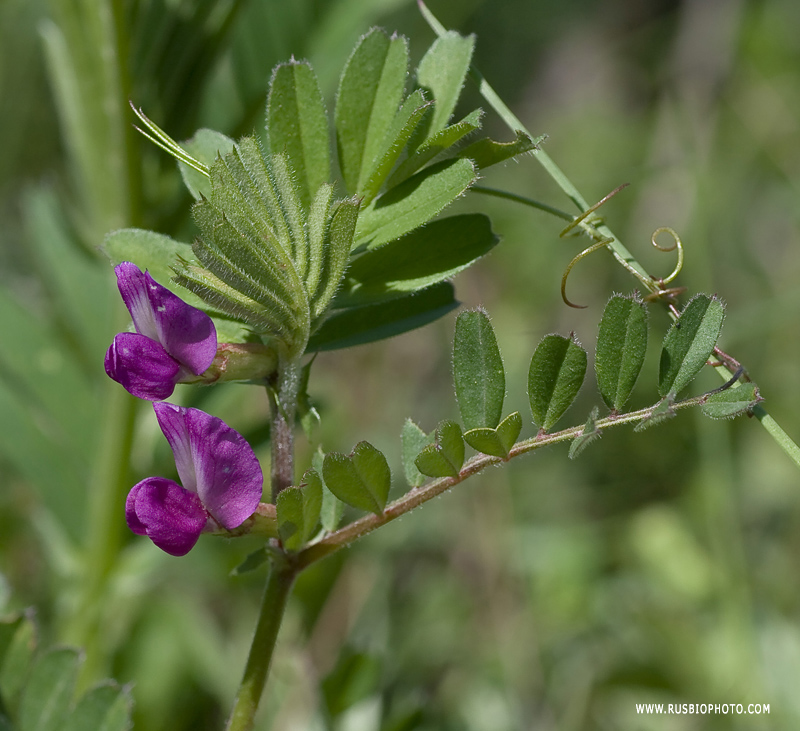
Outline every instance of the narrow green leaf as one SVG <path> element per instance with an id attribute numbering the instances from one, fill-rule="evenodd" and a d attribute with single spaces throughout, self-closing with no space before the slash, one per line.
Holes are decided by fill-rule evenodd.
<path id="1" fill-rule="evenodd" d="M 732 418 L 741 414 L 750 412 L 753 407 L 763 400 L 755 383 L 745 383 L 709 395 L 701 408 L 702 412 L 707 416 L 714 419 Z"/>
<path id="2" fill-rule="evenodd" d="M 287 155 L 289 167 L 295 172 L 300 202 L 307 209 L 320 186 L 330 179 L 330 162 L 328 121 L 322 96 L 312 67 L 306 62 L 291 61 L 276 67 L 272 77 L 268 100 L 267 118 L 270 148 L 273 155 L 281 153 Z"/>
<path id="3" fill-rule="evenodd" d="M 26 613 L 0 621 L 0 693 L 7 711 L 14 717 L 16 716 L 21 694 L 27 683 L 36 646 L 36 630 L 31 617 Z"/>
<path id="4" fill-rule="evenodd" d="M 500 421 L 505 393 L 505 372 L 493 329 L 486 311 L 481 310 L 461 312 L 456 321 L 453 356 L 453 365 L 455 390 L 462 419 L 467 430 L 485 427 L 495 428 Z"/>
<path id="5" fill-rule="evenodd" d="M 608 407 L 616 411 L 620 411 L 628 399 L 638 378 L 646 355 L 648 331 L 646 306 L 637 298 L 614 295 L 606 305 L 598 333 L 595 366 L 598 386 L 602 397 Z"/>
<path id="6" fill-rule="evenodd" d="M 340 167 L 348 193 L 354 194 L 362 188 L 376 163 L 384 154 L 383 144 L 388 130 L 400 105 L 403 96 L 408 62 L 407 39 L 395 36 L 390 39 L 384 31 L 376 28 L 362 38 L 344 68 L 337 95 L 335 121 Z"/>
<path id="7" fill-rule="evenodd" d="M 457 476 L 463 466 L 465 455 L 464 438 L 460 427 L 457 423 L 448 420 L 440 423 L 435 432 L 434 443 L 424 447 L 415 460 L 416 465 L 420 472 L 431 477 Z"/>
<path id="8" fill-rule="evenodd" d="M 401 434 L 402 458 L 405 478 L 409 486 L 413 488 L 422 485 L 425 480 L 423 473 L 419 470 L 415 462 L 418 455 L 430 442 L 430 437 L 416 424 L 410 419 L 405 420 Z"/>
<path id="9" fill-rule="evenodd" d="M 483 169 L 504 161 L 523 153 L 528 152 L 536 148 L 536 143 L 525 133 L 517 130 L 515 140 L 511 142 L 502 143 L 486 138 L 478 140 L 458 152 L 459 157 L 472 159 L 476 165 L 478 169 Z"/>
<path id="10" fill-rule="evenodd" d="M 349 505 L 362 510 L 381 514 L 388 498 L 391 476 L 385 456 L 368 442 L 363 441 L 358 443 L 351 454 L 330 453 L 325 456 L 323 464 L 323 472 L 325 483 L 334 495 Z"/>
<path id="11" fill-rule="evenodd" d="M 71 648 L 57 648 L 49 651 L 39 657 L 35 663 L 21 699 L 19 718 L 19 731 L 62 731 L 73 697 L 80 660 L 78 652 Z"/>
<path id="12" fill-rule="evenodd" d="M 453 277 L 492 249 L 500 239 L 492 232 L 489 218 L 480 214 L 464 214 L 437 220 L 375 250 L 366 252 L 356 259 L 348 270 L 342 290 L 337 295 L 335 306 L 346 307 L 377 302 L 420 290 Z"/>
<path id="13" fill-rule="evenodd" d="M 587 365 L 587 353 L 573 337 L 568 337 L 552 334 L 544 337 L 536 348 L 530 364 L 528 382 L 528 391 L 533 420 L 545 431 L 549 431 L 576 398 L 583 381 Z"/>
<path id="14" fill-rule="evenodd" d="M 673 323 L 664 340 L 660 361 L 658 391 L 663 396 L 671 391 L 679 393 L 690 383 L 703 367 L 712 353 L 720 334 L 725 313 L 723 303 L 715 296 L 698 294 L 689 301 L 678 319 Z"/>
<path id="15" fill-rule="evenodd" d="M 454 110 L 462 89 L 470 64 L 475 42 L 475 36 L 463 37 L 454 31 L 449 31 L 434 42 L 421 61 L 416 74 L 418 85 L 430 91 L 436 103 L 428 131 L 428 136 L 433 136 L 446 126 Z"/>
<path id="16" fill-rule="evenodd" d="M 449 312 L 457 306 L 452 285 L 447 281 L 420 292 L 374 305 L 338 310 L 328 317 L 318 331 L 310 337 L 306 350 L 310 352 L 339 349 L 359 345 L 394 336 L 424 326 Z"/>
<path id="17" fill-rule="evenodd" d="M 419 124 L 430 103 L 426 101 L 421 91 L 417 90 L 404 101 L 392 125 L 387 133 L 387 137 L 383 145 L 384 151 L 382 157 L 378 159 L 372 171 L 358 192 L 363 198 L 363 205 L 367 206 L 378 193 L 401 154 L 412 134 Z"/>
<path id="18" fill-rule="evenodd" d="M 235 143 L 232 139 L 217 131 L 205 128 L 200 128 L 191 139 L 181 143 L 182 147 L 194 158 L 210 168 L 219 156 L 226 155 L 233 150 Z M 182 162 L 177 162 L 185 185 L 195 199 L 199 200 L 203 197 L 209 198 L 211 194 L 211 182 L 209 178 L 194 168 Z"/>
<path id="19" fill-rule="evenodd" d="M 130 691 L 111 681 L 106 681 L 90 690 L 81 698 L 65 723 L 59 727 L 59 731 L 127 731 L 132 728 L 131 712 L 133 704 Z"/>
<path id="20" fill-rule="evenodd" d="M 387 183 L 387 188 L 393 187 L 415 173 L 430 161 L 450 148 L 470 133 L 480 128 L 483 112 L 478 108 L 455 124 L 447 126 L 427 139 L 405 160 L 400 164 L 390 177 Z"/>
<path id="21" fill-rule="evenodd" d="M 444 161 L 426 168 L 385 193 L 363 210 L 359 218 L 354 244 L 374 249 L 411 231 L 429 221 L 473 184 L 477 178 L 473 163 L 468 159 Z"/>
<path id="22" fill-rule="evenodd" d="M 309 291 L 309 295 L 312 318 L 317 319 L 327 310 L 340 284 L 349 260 L 361 202 L 354 197 L 339 202 L 327 228 L 319 250 L 312 250 L 311 257 L 318 257 L 319 265 L 319 278 L 313 291 Z M 317 261 L 313 261 L 311 270 L 316 274 Z"/>
<path id="23" fill-rule="evenodd" d="M 476 428 L 465 432 L 464 439 L 468 444 L 478 451 L 488 455 L 500 457 L 506 461 L 509 457 L 509 453 L 521 431 L 522 425 L 522 418 L 518 411 L 505 418 L 496 428 Z"/>
<path id="24" fill-rule="evenodd" d="M 581 434 L 572 441 L 568 455 L 570 459 L 574 459 L 592 442 L 600 438 L 601 433 L 596 424 L 599 414 L 598 408 L 594 406 Z"/>
<path id="25" fill-rule="evenodd" d="M 633 431 L 639 432 L 662 423 L 667 420 L 674 417 L 676 413 L 673 407 L 677 393 L 673 391 L 668 394 L 657 404 L 649 415 L 636 425 Z"/>

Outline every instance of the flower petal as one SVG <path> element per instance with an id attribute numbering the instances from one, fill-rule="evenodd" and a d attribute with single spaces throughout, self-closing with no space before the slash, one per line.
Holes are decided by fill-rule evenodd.
<path id="1" fill-rule="evenodd" d="M 137 332 L 159 342 L 170 355 L 196 375 L 203 373 L 213 362 L 217 348 L 216 330 L 210 317 L 202 311 L 189 305 L 165 287 L 156 282 L 148 272 L 143 273 L 131 262 L 123 262 L 115 268 L 121 295 L 130 312 Z"/>
<path id="2" fill-rule="evenodd" d="M 128 524 L 132 531 L 140 535 L 146 534 L 160 549 L 174 556 L 183 556 L 195 545 L 207 522 L 208 517 L 198 496 L 170 480 L 158 477 L 150 477 L 133 487 L 126 502 L 126 516 Z"/>
<path id="3" fill-rule="evenodd" d="M 115 267 L 118 287 L 124 303 L 129 311 L 135 328 L 138 333 L 153 340 L 159 341 L 159 333 L 156 325 L 155 316 L 148 292 L 148 284 L 145 274 L 134 264 L 130 262 L 123 262 Z"/>
<path id="4" fill-rule="evenodd" d="M 173 452 L 178 474 L 185 489 L 197 494 L 197 478 L 190 435 L 185 416 L 188 409 L 165 402 L 154 403 L 154 409 L 159 425 Z"/>
<path id="5" fill-rule="evenodd" d="M 108 376 L 119 383 L 130 393 L 139 398 L 154 401 L 162 400 L 170 396 L 179 377 L 180 365 L 158 342 L 138 333 L 123 333 L 116 335 L 105 357 L 105 369 Z"/>
<path id="6" fill-rule="evenodd" d="M 163 432 L 174 452 L 179 475 L 184 487 L 197 492 L 207 512 L 224 527 L 230 529 L 237 527 L 255 511 L 261 499 L 263 476 L 260 465 L 251 447 L 243 437 L 220 419 L 194 408 L 182 408 L 166 403 L 156 403 L 154 407 Z"/>

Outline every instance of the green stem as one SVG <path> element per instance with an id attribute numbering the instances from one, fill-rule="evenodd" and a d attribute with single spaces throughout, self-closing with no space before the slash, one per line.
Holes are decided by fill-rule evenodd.
<path id="1" fill-rule="evenodd" d="M 757 405 L 753 410 L 753 414 L 774 440 L 797 466 L 800 467 L 800 448 L 788 435 L 775 420 L 761 405 Z"/>
<path id="2" fill-rule="evenodd" d="M 296 569 L 287 562 L 280 564 L 276 562 L 271 569 L 262 601 L 259 617 L 243 677 L 226 730 L 231 731 L 248 731 L 253 728 L 254 720 L 267 678 L 275 648 L 277 637 L 296 573 Z"/>

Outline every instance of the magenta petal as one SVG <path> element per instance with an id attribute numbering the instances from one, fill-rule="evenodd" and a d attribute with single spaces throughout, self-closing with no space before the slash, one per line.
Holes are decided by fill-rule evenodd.
<path id="1" fill-rule="evenodd" d="M 105 369 L 108 376 L 119 383 L 130 393 L 139 398 L 154 401 L 162 400 L 170 396 L 179 377 L 180 365 L 158 342 L 138 333 L 123 333 L 116 335 L 105 357 Z"/>
<path id="2" fill-rule="evenodd" d="M 123 262 L 115 268 L 120 292 L 126 306 L 129 310 L 137 332 L 159 342 L 170 355 L 196 375 L 200 375 L 212 364 L 217 348 L 216 330 L 210 317 L 200 310 L 189 305 L 165 287 L 156 282 L 148 272 L 143 273 L 131 262 Z"/>
<path id="3" fill-rule="evenodd" d="M 126 516 L 129 526 L 134 533 L 147 535 L 160 549 L 174 556 L 184 556 L 196 543 L 206 524 L 208 516 L 198 496 L 170 480 L 158 477 L 151 477 L 137 484 L 130 492 L 126 505 Z"/>
<path id="4" fill-rule="evenodd" d="M 131 315 L 136 331 L 140 334 L 153 340 L 159 341 L 159 334 L 156 326 L 155 315 L 148 292 L 148 284 L 145 274 L 134 264 L 130 262 L 123 262 L 115 267 L 118 287 L 124 303 Z"/>
<path id="5" fill-rule="evenodd" d="M 251 447 L 243 437 L 220 419 L 193 408 L 182 408 L 166 403 L 156 403 L 154 407 L 163 432 L 174 452 L 178 472 L 185 487 L 196 490 L 207 512 L 227 529 L 236 528 L 255 511 L 262 497 L 263 477 L 260 465 Z"/>
<path id="6" fill-rule="evenodd" d="M 215 327 L 210 317 L 202 311 L 189 305 L 153 279 L 149 273 L 145 272 L 145 277 L 159 335 L 159 340 L 167 352 L 196 375 L 203 373 L 213 362 L 217 349 L 217 339 Z"/>

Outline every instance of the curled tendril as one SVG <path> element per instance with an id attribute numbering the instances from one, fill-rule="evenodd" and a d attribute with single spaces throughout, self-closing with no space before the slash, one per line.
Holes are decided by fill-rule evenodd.
<path id="1" fill-rule="evenodd" d="M 575 304 L 568 299 L 566 295 L 566 285 L 569 274 L 576 263 L 591 253 L 599 249 L 604 247 L 609 243 L 613 241 L 613 238 L 607 237 L 598 241 L 587 248 L 571 260 L 566 269 L 562 277 L 561 288 L 561 293 L 562 299 L 567 306 L 578 309 L 585 309 L 587 306 Z"/>
<path id="2" fill-rule="evenodd" d="M 558 236 L 562 238 L 570 235 L 571 231 L 583 222 L 601 206 L 610 199 L 630 184 L 624 183 L 609 193 L 581 214 L 573 219 L 561 232 Z"/>
<path id="3" fill-rule="evenodd" d="M 658 281 L 661 285 L 665 285 L 675 279 L 682 269 L 684 256 L 683 246 L 680 238 L 676 231 L 669 227 L 660 227 L 654 231 L 651 238 L 651 242 L 656 249 L 663 252 L 669 252 L 677 250 L 677 262 L 674 270 L 669 276 Z M 660 233 L 667 233 L 673 238 L 674 242 L 671 246 L 665 247 L 659 244 L 656 239 Z"/>

